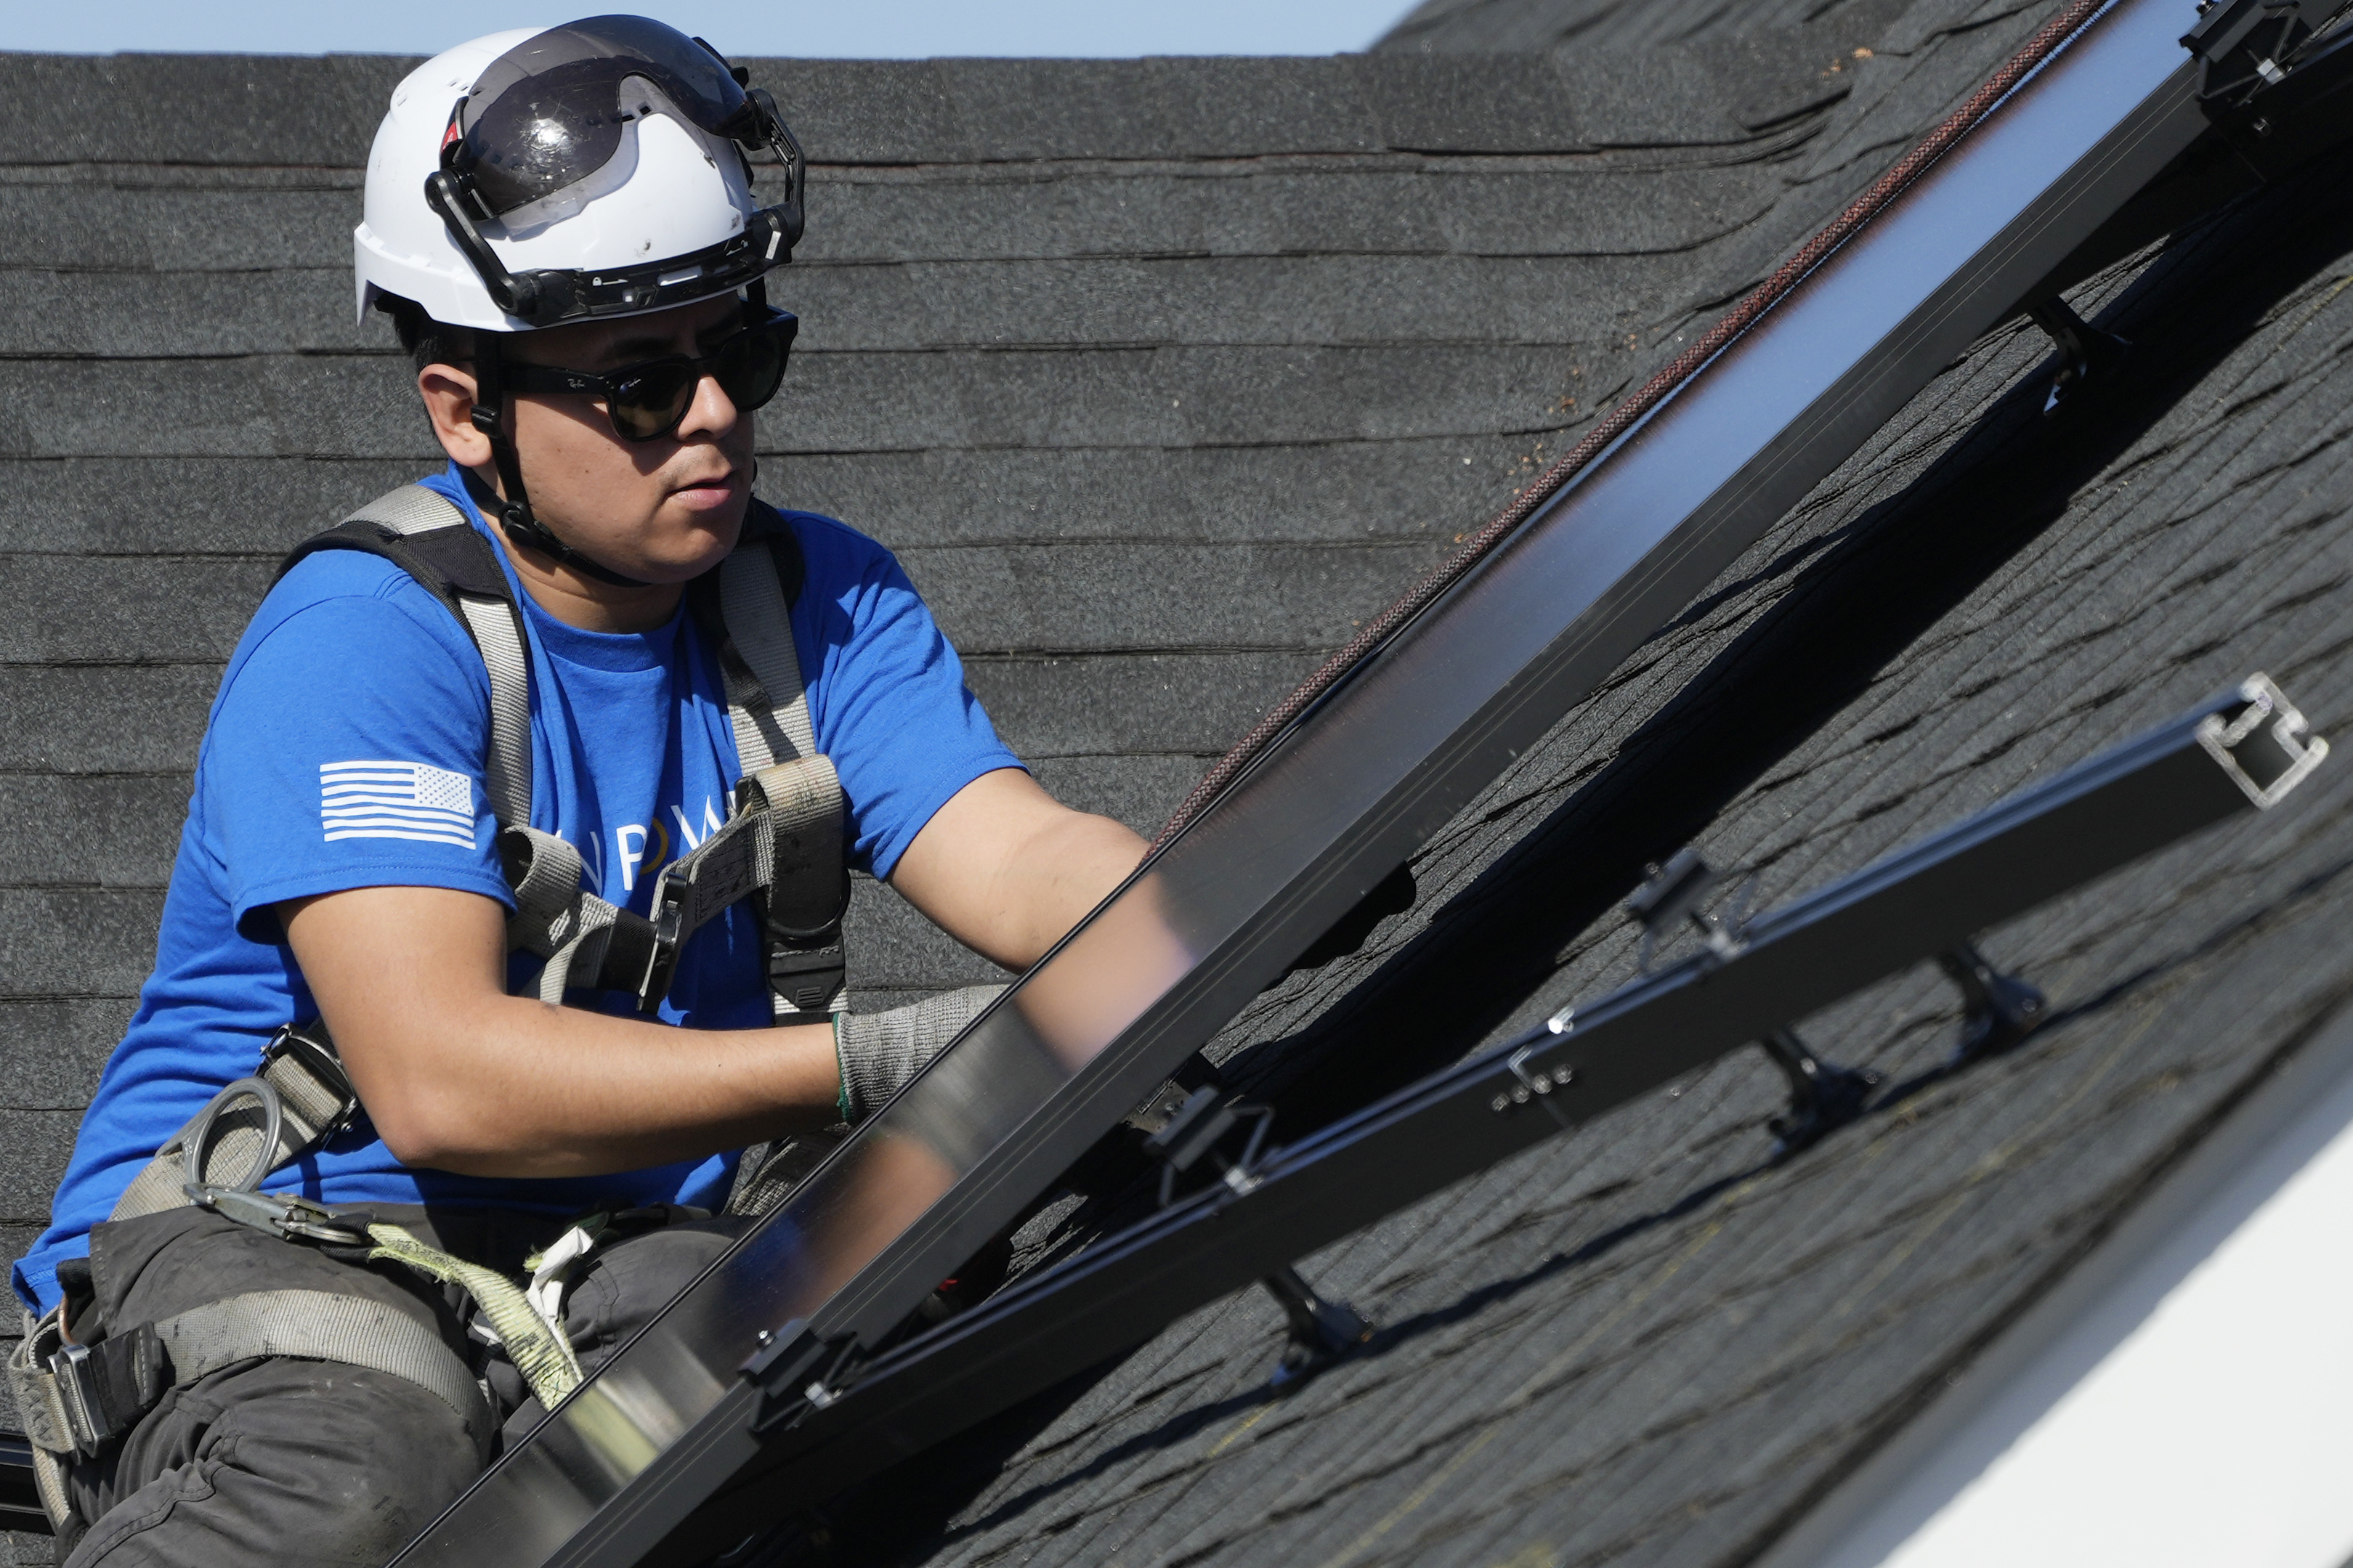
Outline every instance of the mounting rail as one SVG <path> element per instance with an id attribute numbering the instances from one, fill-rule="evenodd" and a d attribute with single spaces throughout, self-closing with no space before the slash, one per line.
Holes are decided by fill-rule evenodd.
<path id="1" fill-rule="evenodd" d="M 1176 1319 L 1522 1150 L 1590 1121 L 1911 964 L 1967 949 L 1975 934 L 2214 824 L 2277 804 L 2328 752 L 2268 677 L 2258 675 L 2171 721 L 1743 926 L 1735 934 L 1268 1155 L 1244 1163 L 1149 1218 L 858 1368 L 831 1370 L 818 1401 L 790 1380 L 769 1395 L 772 1443 L 755 1474 L 708 1504 L 659 1561 L 699 1563 L 776 1521 L 1148 1338 Z"/>
<path id="2" fill-rule="evenodd" d="M 2181 36 L 2199 17 L 2190 0 L 2115 0 L 2039 67 L 1873 221 L 1568 484 L 1514 535 L 1324 698 L 1203 816 L 1170 842 L 768 1217 L 427 1530 L 397 1561 L 406 1567 L 628 1564 L 644 1559 L 765 1449 L 767 1398 L 743 1371 L 754 1352 L 770 1371 L 885 1341 L 928 1295 L 1317 938 L 1949 363 L 2207 128 Z"/>

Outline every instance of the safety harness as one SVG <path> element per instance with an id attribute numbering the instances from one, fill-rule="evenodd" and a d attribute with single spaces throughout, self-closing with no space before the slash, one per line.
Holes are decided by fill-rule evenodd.
<path id="1" fill-rule="evenodd" d="M 378 555 L 401 566 L 448 606 L 477 647 L 490 678 L 491 720 L 484 785 L 498 828 L 498 852 L 516 905 L 508 925 L 509 948 L 544 956 L 537 994 L 554 1004 L 570 989 L 626 990 L 651 1015 L 666 994 L 685 942 L 729 905 L 750 897 L 759 906 L 775 1015 L 829 1015 L 846 1006 L 840 920 L 849 894 L 841 790 L 831 762 L 818 752 L 788 616 L 803 571 L 791 531 L 759 505 L 746 518 L 745 537 L 719 567 L 689 585 L 688 610 L 718 647 L 742 774 L 728 822 L 661 873 L 649 919 L 585 890 L 580 852 L 563 838 L 533 826 L 529 661 L 522 621 L 494 547 L 445 496 L 414 484 L 395 491 L 296 549 L 281 574 L 315 552 L 344 548 Z"/>
<path id="2" fill-rule="evenodd" d="M 515 909 L 507 924 L 508 948 L 543 956 L 536 994 L 556 1005 L 571 989 L 625 990 L 650 1015 L 668 993 L 684 943 L 731 904 L 750 899 L 761 921 L 773 1012 L 778 1021 L 823 1018 L 847 1007 L 841 922 L 849 895 L 842 791 L 830 760 L 818 752 L 788 618 L 803 567 L 790 528 L 756 502 L 737 549 L 688 588 L 688 611 L 717 646 L 742 772 L 727 822 L 660 874 L 649 919 L 586 890 L 580 853 L 563 838 L 532 826 L 531 670 L 522 619 L 493 545 L 442 494 L 413 484 L 390 492 L 296 549 L 279 574 L 320 550 L 357 550 L 397 563 L 450 609 L 483 658 L 491 695 L 484 784 Z M 530 1287 L 422 1243 L 403 1228 L 258 1187 L 265 1176 L 327 1142 L 362 1109 L 322 1023 L 285 1026 L 266 1046 L 257 1073 L 226 1086 L 133 1179 L 110 1217 L 118 1222 L 193 1204 L 281 1237 L 353 1248 L 468 1291 L 480 1309 L 477 1331 L 501 1342 L 543 1405 L 551 1408 L 582 1381 L 560 1320 L 565 1279 L 598 1239 L 603 1215 L 582 1222 L 533 1258 Z M 62 1463 L 97 1455 L 174 1388 L 249 1358 L 291 1356 L 346 1363 L 411 1380 L 451 1405 L 486 1456 L 496 1427 L 486 1390 L 434 1331 L 373 1300 L 314 1290 L 269 1290 L 236 1296 L 83 1346 L 65 1341 L 65 1304 L 26 1325 L 5 1369 L 26 1426 L 43 1507 L 60 1529 L 69 1514 Z M 761 1212 L 785 1190 L 789 1152 L 765 1145 L 744 1152 L 730 1212 Z"/>

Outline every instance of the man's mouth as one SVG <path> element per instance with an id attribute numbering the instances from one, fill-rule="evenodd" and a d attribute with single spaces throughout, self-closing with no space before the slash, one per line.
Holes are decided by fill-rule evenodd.
<path id="1" fill-rule="evenodd" d="M 732 499 L 736 476 L 732 469 L 723 475 L 696 480 L 678 487 L 672 494 L 694 508 L 715 506 Z"/>

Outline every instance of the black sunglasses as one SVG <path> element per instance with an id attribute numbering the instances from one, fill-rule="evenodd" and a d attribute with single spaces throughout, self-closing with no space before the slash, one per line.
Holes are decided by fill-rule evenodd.
<path id="1" fill-rule="evenodd" d="M 517 391 L 594 395 L 603 400 L 617 436 L 641 443 L 671 434 L 686 416 L 702 376 L 711 375 L 739 410 L 752 412 L 771 400 L 779 387 L 797 327 L 797 318 L 787 311 L 771 310 L 765 319 L 743 328 L 703 356 L 670 355 L 599 374 L 509 360 L 501 368 L 506 385 Z"/>

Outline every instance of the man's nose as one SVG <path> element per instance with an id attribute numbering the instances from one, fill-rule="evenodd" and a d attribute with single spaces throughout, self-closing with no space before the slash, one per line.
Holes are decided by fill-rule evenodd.
<path id="1" fill-rule="evenodd" d="M 723 436 L 731 431 L 740 416 L 738 408 L 712 374 L 704 374 L 697 384 L 691 405 L 675 433 L 681 439 L 695 433 Z"/>

